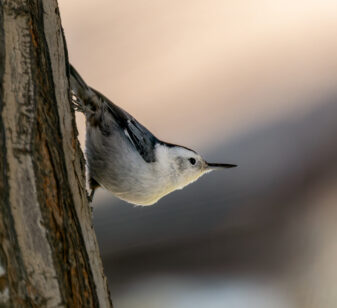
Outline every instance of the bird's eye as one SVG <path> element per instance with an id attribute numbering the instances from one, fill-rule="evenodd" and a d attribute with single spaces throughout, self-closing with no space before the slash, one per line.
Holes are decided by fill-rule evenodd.
<path id="1" fill-rule="evenodd" d="M 189 158 L 189 162 L 193 165 L 195 165 L 196 161 L 194 158 Z"/>

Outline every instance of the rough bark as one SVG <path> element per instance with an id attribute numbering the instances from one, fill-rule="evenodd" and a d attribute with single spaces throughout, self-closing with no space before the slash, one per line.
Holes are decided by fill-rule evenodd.
<path id="1" fill-rule="evenodd" d="M 0 217 L 0 307 L 111 307 L 106 280 L 103 274 L 101 261 L 91 219 L 91 211 L 87 201 L 84 172 L 84 159 L 78 143 L 73 113 L 69 99 L 68 64 L 67 53 L 56 0 L 0 0 L 0 147 L 0 194 L 1 198 Z"/>

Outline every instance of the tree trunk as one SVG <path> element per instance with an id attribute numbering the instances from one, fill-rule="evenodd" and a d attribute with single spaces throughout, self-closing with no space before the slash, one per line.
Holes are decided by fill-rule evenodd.
<path id="1" fill-rule="evenodd" d="M 91 219 L 91 211 L 88 205 L 85 184 L 85 163 L 78 143 L 73 111 L 70 105 L 67 52 L 56 0 L 0 0 L 0 147 L 0 195 L 1 199 L 0 216 L 0 307 L 111 307 L 109 295 Z"/>

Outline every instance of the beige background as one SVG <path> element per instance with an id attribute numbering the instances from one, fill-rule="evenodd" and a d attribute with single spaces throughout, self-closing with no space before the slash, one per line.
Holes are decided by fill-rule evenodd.
<path id="1" fill-rule="evenodd" d="M 337 74 L 337 32 L 337 1 L 261 1 L 188 0 L 162 1 L 155 0 L 97 1 L 75 1 L 61 0 L 59 3 L 71 61 L 89 83 L 132 114 L 162 139 L 176 143 L 181 143 L 197 149 L 206 144 L 216 144 L 246 130 L 260 122 L 269 121 L 288 113 L 302 113 L 311 107 L 308 98 L 319 96 L 336 86 Z"/>

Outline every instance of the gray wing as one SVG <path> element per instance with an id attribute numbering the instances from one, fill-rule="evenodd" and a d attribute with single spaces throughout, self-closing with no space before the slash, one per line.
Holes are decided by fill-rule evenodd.
<path id="1" fill-rule="evenodd" d="M 160 142 L 151 132 L 128 113 L 113 103 L 102 94 L 96 90 L 92 88 L 90 88 L 98 97 L 104 105 L 123 131 L 125 135 L 130 142 L 139 153 L 146 162 L 155 162 L 155 145 Z"/>

